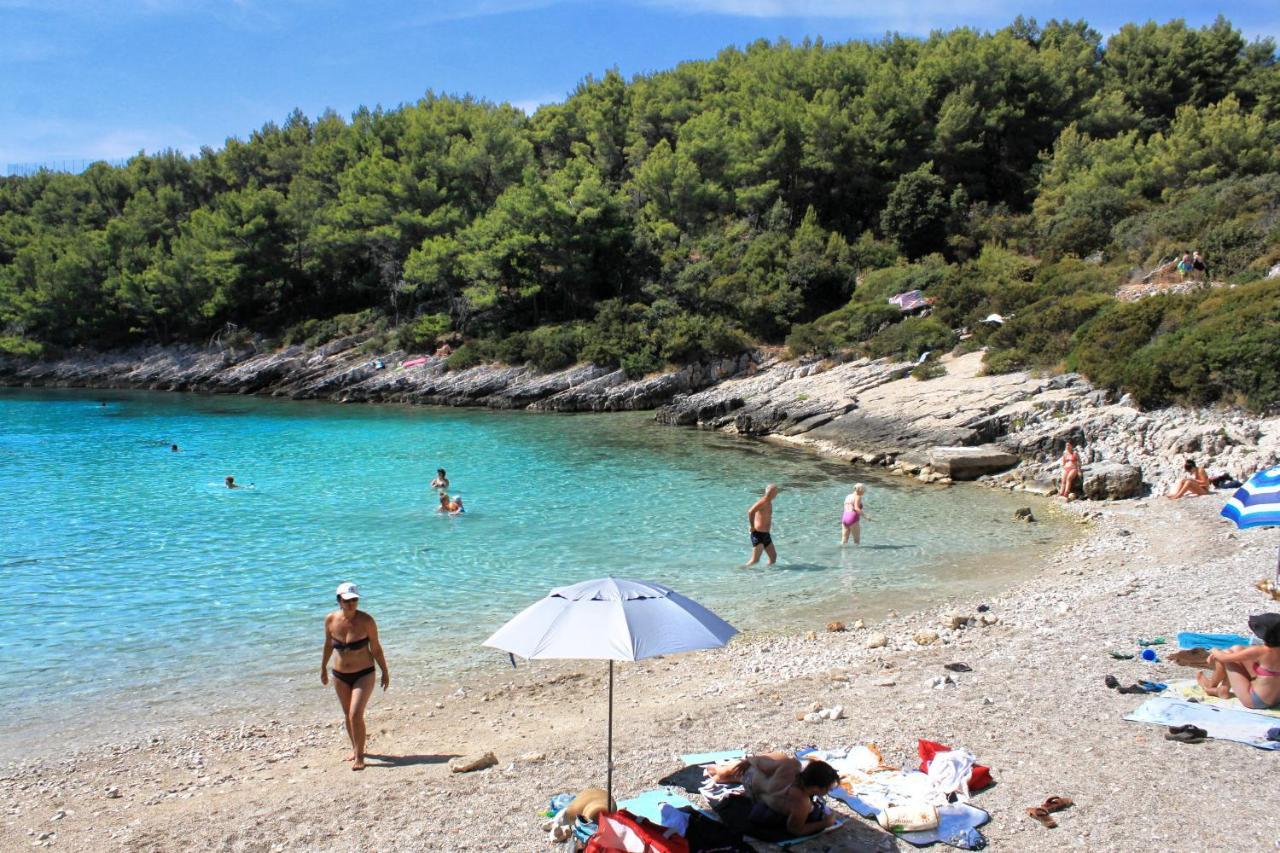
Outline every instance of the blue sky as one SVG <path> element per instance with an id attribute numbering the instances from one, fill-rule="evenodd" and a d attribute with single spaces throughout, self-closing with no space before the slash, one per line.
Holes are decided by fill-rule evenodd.
<path id="1" fill-rule="evenodd" d="M 1184 18 L 1199 26 L 1222 12 L 1249 37 L 1280 35 L 1280 1 L 1243 0 L 1218 5 L 1172 0 L 1163 3 L 1087 0 L 1068 5 L 1032 0 L 872 0 L 495 0 L 410 2 L 303 0 L 0 0 L 0 165 L 64 158 L 119 158 L 172 146 L 190 154 L 283 118 L 296 106 L 312 117 L 330 107 L 347 116 L 360 104 L 391 107 L 418 99 L 427 89 L 510 102 L 527 110 L 562 99 L 583 78 L 616 66 L 625 76 L 668 68 L 683 60 L 712 57 L 722 48 L 763 38 L 820 36 L 828 41 L 877 37 L 890 30 L 914 35 L 961 25 L 998 29 L 1020 13 L 1044 21 L 1054 17 L 1084 18 L 1105 34 L 1129 20 Z"/>

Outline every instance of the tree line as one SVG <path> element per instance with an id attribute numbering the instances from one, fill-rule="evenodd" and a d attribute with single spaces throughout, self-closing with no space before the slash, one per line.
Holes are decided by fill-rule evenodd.
<path id="1" fill-rule="evenodd" d="M 455 343 L 454 367 L 495 359 L 553 368 L 581 360 L 622 366 L 632 375 L 763 344 L 788 344 L 793 351 L 908 356 L 957 344 L 989 346 L 988 368 L 1076 367 L 1155 403 L 1178 398 L 1271 406 L 1280 382 L 1251 386 L 1219 370 L 1156 365 L 1172 334 L 1212 342 L 1225 333 L 1210 321 L 1242 307 L 1266 329 L 1280 321 L 1280 307 L 1260 280 L 1280 258 L 1280 70 L 1272 40 L 1247 41 L 1226 19 L 1196 29 L 1183 22 L 1128 24 L 1106 40 L 1084 22 L 1018 20 L 994 33 L 970 29 L 845 43 L 765 41 L 627 81 L 614 71 L 585 79 L 565 101 L 527 116 L 511 106 L 429 92 L 414 104 L 308 118 L 300 113 L 193 157 L 169 150 L 73 174 L 48 173 L 0 180 L 0 353 L 40 355 L 72 348 L 205 341 L 230 325 L 284 343 L 318 343 L 341 334 L 365 332 L 370 353 Z M 1112 293 L 1128 273 L 1190 246 L 1204 251 L 1216 277 L 1246 287 L 1181 297 L 1154 323 L 1133 321 Z M 904 318 L 885 298 L 918 287 L 934 300 L 931 316 Z M 1275 333 L 1251 335 L 1262 361 L 1280 364 Z M 977 322 L 992 311 L 1014 316 L 997 330 Z M 1125 371 L 1144 351 L 1154 363 Z"/>

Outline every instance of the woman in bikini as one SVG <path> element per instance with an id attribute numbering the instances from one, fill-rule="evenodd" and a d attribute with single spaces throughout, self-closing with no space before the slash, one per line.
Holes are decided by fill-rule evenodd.
<path id="1" fill-rule="evenodd" d="M 321 682 L 326 686 L 329 682 L 330 670 L 328 666 L 331 656 L 336 654 L 332 671 L 334 686 L 343 710 L 346 727 L 353 749 L 346 760 L 351 761 L 353 770 L 364 770 L 366 731 L 364 712 L 374 688 L 375 661 L 381 672 L 381 685 L 385 692 L 390 682 L 389 673 L 374 618 L 358 609 L 359 593 L 355 584 L 347 582 L 339 585 L 336 593 L 339 610 L 328 615 L 325 620 L 325 634 L 321 670 Z"/>
<path id="2" fill-rule="evenodd" d="M 1208 656 L 1213 668 L 1212 674 L 1198 673 L 1196 679 L 1205 692 L 1224 699 L 1234 695 L 1244 707 L 1257 710 L 1280 709 L 1280 614 L 1268 613 L 1251 616 L 1248 623 L 1251 630 L 1264 641 L 1264 645 L 1236 646 L 1229 649 L 1214 651 Z"/>
<path id="3" fill-rule="evenodd" d="M 842 528 L 841 545 L 846 545 L 852 533 L 855 545 L 860 545 L 860 523 L 866 516 L 862 501 L 865 490 L 865 485 L 859 483 L 854 486 L 853 490 L 844 500 L 843 511 L 841 521 Z"/>
<path id="4" fill-rule="evenodd" d="M 1073 491 L 1078 485 L 1081 475 L 1081 465 L 1079 456 L 1071 442 L 1067 442 L 1061 459 L 1062 471 L 1059 496 L 1070 500 Z"/>
<path id="5" fill-rule="evenodd" d="M 1184 475 L 1175 491 L 1166 496 L 1171 499 L 1177 499 L 1189 494 L 1197 496 L 1207 495 L 1211 490 L 1212 484 L 1204 468 L 1198 466 L 1194 460 L 1188 458 L 1184 464 Z"/>

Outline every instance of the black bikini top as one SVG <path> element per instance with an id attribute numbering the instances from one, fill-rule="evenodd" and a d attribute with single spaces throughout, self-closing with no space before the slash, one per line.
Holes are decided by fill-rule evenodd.
<path id="1" fill-rule="evenodd" d="M 332 649 L 342 652 L 358 650 L 368 646 L 370 638 L 367 636 L 361 639 L 349 642 L 342 642 L 331 636 Z"/>

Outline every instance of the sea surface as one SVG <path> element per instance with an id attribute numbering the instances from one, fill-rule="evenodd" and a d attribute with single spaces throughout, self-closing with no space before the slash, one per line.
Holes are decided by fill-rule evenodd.
<path id="1" fill-rule="evenodd" d="M 1028 499 L 975 486 L 929 487 L 768 443 L 654 424 L 650 414 L 570 415 L 324 403 L 142 392 L 0 390 L 0 584 L 9 619 L 0 657 L 8 688 L 0 692 L 0 746 L 7 755 L 37 737 L 128 732 L 186 715 L 316 699 L 324 614 L 332 610 L 337 583 L 358 582 L 364 609 L 376 617 L 397 684 L 449 683 L 465 672 L 510 667 L 505 655 L 480 646 L 492 630 L 555 586 L 608 574 L 660 581 L 699 601 L 746 631 L 779 631 L 1005 585 L 1040 551 L 1066 536 L 1066 522 L 1013 523 L 1011 513 Z M 780 557 L 776 567 L 739 568 L 749 552 L 746 510 L 770 481 L 780 485 L 773 530 Z M 867 484 L 863 545 L 839 547 L 842 500 L 859 478 Z M 429 480 L 444 466 L 467 514 L 440 516 Z M 247 488 L 225 489 L 228 474 Z"/>

